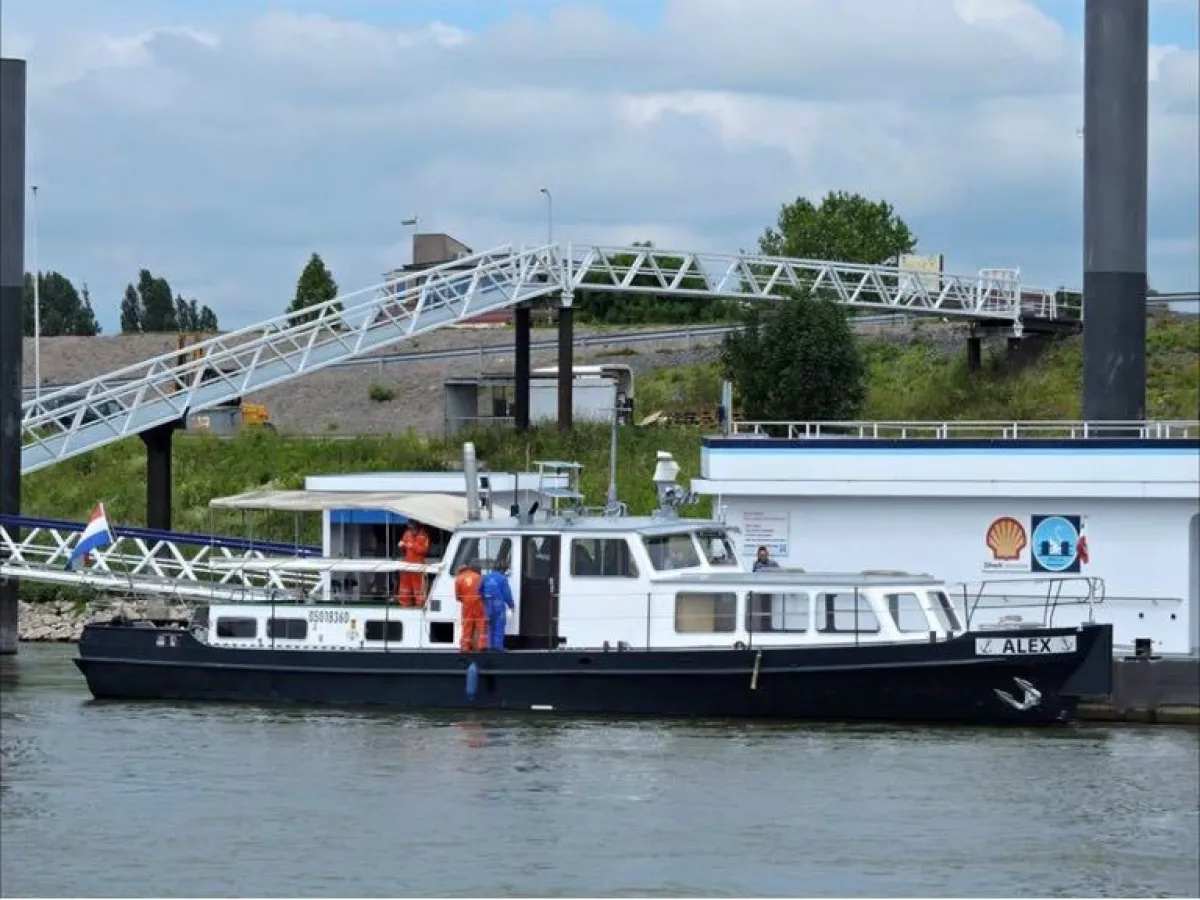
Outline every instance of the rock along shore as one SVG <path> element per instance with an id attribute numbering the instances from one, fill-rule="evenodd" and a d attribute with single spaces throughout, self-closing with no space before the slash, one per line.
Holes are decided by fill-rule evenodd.
<path id="1" fill-rule="evenodd" d="M 191 608 L 183 604 L 166 604 L 161 601 L 147 600 L 107 598 L 83 604 L 65 600 L 38 602 L 19 601 L 19 640 L 26 642 L 73 642 L 78 639 L 86 622 L 98 620 L 107 620 L 121 613 L 132 618 L 146 617 L 150 618 L 187 617 Z"/>

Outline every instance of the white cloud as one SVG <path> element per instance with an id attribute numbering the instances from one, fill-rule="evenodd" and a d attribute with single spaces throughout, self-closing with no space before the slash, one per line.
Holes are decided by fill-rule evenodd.
<path id="1" fill-rule="evenodd" d="M 331 1 L 322 14 L 268 13 L 223 21 L 219 5 L 189 21 L 167 5 L 129 0 L 116 23 L 70 12 L 79 0 L 56 1 L 7 0 L 3 48 L 30 60 L 30 172 L 41 188 L 41 263 L 88 283 L 110 327 L 123 286 L 145 265 L 217 308 L 225 325 L 244 324 L 282 310 L 308 253 L 321 251 L 346 291 L 372 284 L 383 270 L 406 260 L 404 219 L 419 214 L 423 230 L 445 230 L 476 247 L 543 240 L 546 226 L 542 185 L 554 192 L 556 237 L 605 244 L 649 237 L 661 245 L 710 250 L 749 247 L 785 201 L 834 189 L 857 190 L 892 201 L 915 229 L 925 252 L 945 252 L 954 271 L 1019 265 L 1030 281 L 1053 284 L 1081 282 L 1081 47 L 1078 37 L 1026 0 L 668 0 L 657 25 L 636 25 L 610 15 L 600 4 L 560 2 L 543 18 L 519 14 L 487 30 L 434 21 L 398 29 L 347 19 Z M 1198 216 L 1198 64 L 1196 50 L 1159 45 L 1151 55 L 1151 280 L 1162 290 L 1195 286 Z"/>

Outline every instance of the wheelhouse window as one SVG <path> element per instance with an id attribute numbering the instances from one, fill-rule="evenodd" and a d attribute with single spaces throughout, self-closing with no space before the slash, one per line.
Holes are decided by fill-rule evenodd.
<path id="1" fill-rule="evenodd" d="M 302 641 L 307 638 L 308 624 L 304 618 L 271 618 L 267 620 L 267 637 L 274 640 L 293 640 Z"/>
<path id="2" fill-rule="evenodd" d="M 732 592 L 711 592 L 690 591 L 677 593 L 675 600 L 675 633 L 699 633 L 703 634 L 730 633 L 736 631 L 737 617 L 737 594 Z"/>
<path id="3" fill-rule="evenodd" d="M 689 532 L 671 534 L 643 538 L 652 566 L 659 571 L 699 567 L 701 563 L 693 535 Z"/>
<path id="4" fill-rule="evenodd" d="M 928 596 L 935 615 L 944 629 L 948 631 L 960 631 L 964 630 L 957 611 L 948 596 L 942 591 L 929 591 Z"/>
<path id="5" fill-rule="evenodd" d="M 735 548 L 724 530 L 714 529 L 705 529 L 697 532 L 696 536 L 700 546 L 704 551 L 710 565 L 718 567 L 723 566 L 737 566 L 737 560 Z"/>
<path id="6" fill-rule="evenodd" d="M 571 576 L 577 578 L 636 578 L 640 575 L 632 556 L 630 547 L 626 538 L 576 538 L 571 541 Z"/>
<path id="7" fill-rule="evenodd" d="M 746 618 L 746 630 L 753 633 L 775 632 L 786 633 L 801 633 L 809 631 L 812 605 L 810 594 L 804 593 L 773 593 L 751 592 L 748 596 Z"/>
<path id="8" fill-rule="evenodd" d="M 367 620 L 364 625 L 364 640 L 369 641 L 392 642 L 401 642 L 403 638 L 403 622 L 396 620 Z"/>
<path id="9" fill-rule="evenodd" d="M 892 593 L 885 595 L 888 611 L 898 630 L 903 633 L 913 633 L 926 632 L 930 630 L 929 623 L 917 594 L 910 592 Z"/>
<path id="10" fill-rule="evenodd" d="M 216 634 L 217 638 L 241 639 L 254 639 L 258 633 L 258 622 L 256 618 L 242 617 L 218 617 L 216 621 Z"/>
<path id="11" fill-rule="evenodd" d="M 481 571 L 488 571 L 498 560 L 511 565 L 512 555 L 512 540 L 507 537 L 472 537 L 463 539 L 458 545 L 452 565 L 451 574 L 455 574 L 465 564 L 473 562 L 480 566 Z"/>
<path id="12" fill-rule="evenodd" d="M 880 629 L 878 620 L 867 597 L 857 590 L 843 593 L 825 593 L 819 596 L 816 614 L 819 632 L 828 633 L 846 633 L 850 634 L 877 633 Z"/>

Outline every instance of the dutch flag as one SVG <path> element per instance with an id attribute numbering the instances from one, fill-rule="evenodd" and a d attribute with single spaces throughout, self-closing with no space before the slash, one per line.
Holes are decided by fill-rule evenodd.
<path id="1" fill-rule="evenodd" d="M 86 525 L 79 538 L 66 565 L 66 569 L 74 569 L 81 560 L 86 562 L 88 555 L 95 550 L 113 543 L 113 536 L 108 523 L 104 507 L 101 502 L 93 510 Z"/>

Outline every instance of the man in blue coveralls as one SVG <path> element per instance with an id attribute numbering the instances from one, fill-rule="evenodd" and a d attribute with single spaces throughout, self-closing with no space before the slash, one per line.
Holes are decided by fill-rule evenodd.
<path id="1" fill-rule="evenodd" d="M 516 609 L 507 576 L 507 562 L 498 558 L 482 580 L 481 589 L 487 619 L 488 641 L 488 649 L 504 651 L 505 630 L 507 611 Z"/>

